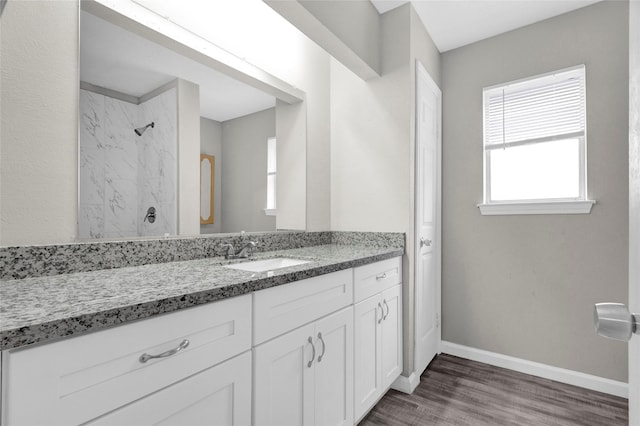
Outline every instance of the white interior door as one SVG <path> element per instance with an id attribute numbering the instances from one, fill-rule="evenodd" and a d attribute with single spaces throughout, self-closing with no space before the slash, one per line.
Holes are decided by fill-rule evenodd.
<path id="1" fill-rule="evenodd" d="M 421 374 L 438 351 L 440 336 L 439 320 L 440 316 L 440 207 L 441 203 L 440 186 L 441 120 L 441 91 L 425 70 L 421 63 L 417 60 L 416 65 L 416 229 L 415 247 L 416 259 L 415 284 L 415 373 Z"/>
<path id="2" fill-rule="evenodd" d="M 640 313 L 640 173 L 640 2 L 631 1 L 629 6 L 630 20 L 630 41 L 629 45 L 630 53 L 630 93 L 629 102 L 630 112 L 629 116 L 630 128 L 629 153 L 629 186 L 630 190 L 629 203 L 630 209 L 629 232 L 629 262 L 630 266 L 629 277 L 629 307 L 631 312 Z M 629 403 L 630 425 L 640 425 L 640 335 L 636 335 L 629 341 Z"/>

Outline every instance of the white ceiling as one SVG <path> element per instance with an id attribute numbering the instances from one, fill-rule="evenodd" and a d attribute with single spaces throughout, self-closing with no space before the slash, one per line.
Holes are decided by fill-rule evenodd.
<path id="1" fill-rule="evenodd" d="M 411 2 L 439 51 L 443 52 L 453 49 L 537 22 L 595 3 L 601 0 L 412 0 Z M 370 0 L 381 14 L 408 2 L 396 0 Z"/>
<path id="2" fill-rule="evenodd" d="M 81 15 L 81 29 L 80 80 L 99 86 L 137 97 L 144 95 L 178 77 L 199 84 L 200 92 L 201 116 L 222 122 L 275 106 L 275 98 L 186 57 L 83 11 Z"/>

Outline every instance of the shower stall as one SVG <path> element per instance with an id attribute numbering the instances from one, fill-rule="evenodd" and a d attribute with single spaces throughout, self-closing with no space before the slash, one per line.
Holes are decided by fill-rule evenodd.
<path id="1" fill-rule="evenodd" d="M 93 88 L 89 90 L 82 88 L 80 92 L 80 123 L 78 235 L 80 239 L 111 238 L 128 238 L 138 236 L 159 236 L 177 233 L 177 98 L 176 89 L 172 88 L 139 103 L 133 103 L 100 93 Z"/>

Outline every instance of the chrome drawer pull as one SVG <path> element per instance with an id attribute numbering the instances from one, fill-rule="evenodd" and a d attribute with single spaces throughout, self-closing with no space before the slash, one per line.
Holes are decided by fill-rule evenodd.
<path id="1" fill-rule="evenodd" d="M 316 352 L 315 347 L 313 343 L 312 338 L 310 335 L 308 338 L 308 343 L 311 344 L 312 348 L 312 356 L 311 360 L 307 363 L 308 368 L 312 368 L 311 367 L 316 355 Z"/>
<path id="2" fill-rule="evenodd" d="M 384 274 L 378 275 L 376 276 L 376 280 L 379 280 L 377 281 L 387 278 L 386 272 L 382 273 Z"/>
<path id="3" fill-rule="evenodd" d="M 320 363 L 325 353 L 326 345 L 322 337 L 321 332 L 318 333 L 318 338 L 322 343 L 322 352 L 318 358 L 318 363 Z"/>
<path id="4" fill-rule="evenodd" d="M 385 307 L 386 305 L 387 311 L 385 315 L 384 313 L 383 320 L 387 320 L 386 319 L 390 311 L 390 309 L 386 301 L 386 299 L 383 301 L 384 305 Z"/>
<path id="5" fill-rule="evenodd" d="M 152 359 L 161 358 L 166 358 L 172 356 L 176 354 L 182 350 L 187 348 L 189 345 L 189 340 L 185 339 L 175 348 L 159 354 L 157 355 L 152 355 L 145 353 L 140 356 L 139 361 L 143 364 Z"/>

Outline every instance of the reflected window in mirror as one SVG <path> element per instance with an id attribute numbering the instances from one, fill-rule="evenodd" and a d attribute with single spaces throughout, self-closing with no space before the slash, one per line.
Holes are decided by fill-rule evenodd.
<path id="1" fill-rule="evenodd" d="M 276 152 L 276 137 L 267 138 L 267 196 L 265 212 L 266 215 L 275 216 L 276 214 L 276 175 L 277 171 Z"/>

